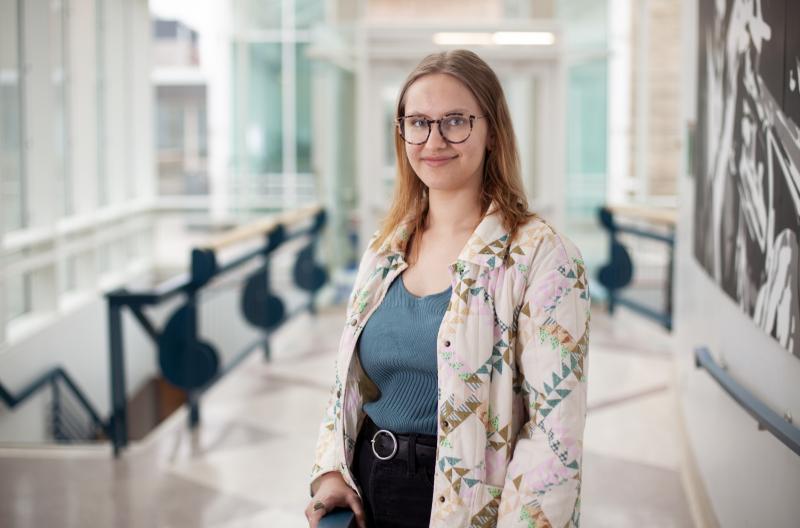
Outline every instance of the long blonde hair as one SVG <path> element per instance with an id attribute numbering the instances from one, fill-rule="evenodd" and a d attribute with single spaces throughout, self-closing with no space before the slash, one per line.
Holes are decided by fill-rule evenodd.
<path id="1" fill-rule="evenodd" d="M 463 83 L 471 92 L 478 102 L 482 114 L 486 116 L 491 147 L 485 154 L 483 176 L 481 188 L 481 214 L 485 215 L 492 201 L 496 202 L 504 227 L 513 239 L 519 225 L 524 224 L 527 219 L 536 215 L 528 210 L 528 203 L 521 178 L 518 152 L 509 111 L 501 85 L 494 71 L 475 53 L 461 49 L 431 54 L 424 58 L 408 76 L 399 94 L 396 116 L 404 116 L 406 91 L 418 79 L 426 75 L 441 73 L 450 75 Z M 404 141 L 396 131 L 394 138 L 398 173 L 392 203 L 371 246 L 376 251 L 405 217 L 411 215 L 411 232 L 423 232 L 428 210 L 428 197 L 427 188 L 413 170 L 406 155 Z M 412 257 L 409 261 L 414 262 L 418 256 L 419 244 L 414 244 Z"/>

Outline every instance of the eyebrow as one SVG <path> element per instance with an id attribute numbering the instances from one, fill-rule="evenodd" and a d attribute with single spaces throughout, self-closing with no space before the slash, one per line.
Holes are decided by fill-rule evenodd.
<path id="1" fill-rule="evenodd" d="M 457 114 L 470 114 L 470 111 L 466 109 L 454 109 L 446 112 L 441 115 L 446 116 Z M 430 117 L 430 115 L 423 112 L 410 112 L 405 114 L 408 116 L 413 116 Z"/>

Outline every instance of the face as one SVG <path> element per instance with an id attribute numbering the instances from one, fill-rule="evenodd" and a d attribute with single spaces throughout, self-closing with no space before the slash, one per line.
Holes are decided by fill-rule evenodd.
<path id="1" fill-rule="evenodd" d="M 430 190 L 451 191 L 472 187 L 476 189 L 480 187 L 484 157 L 488 142 L 487 119 L 474 119 L 472 132 L 464 143 L 448 143 L 441 135 L 436 123 L 431 124 L 431 133 L 426 143 L 419 145 L 405 143 L 406 153 L 412 167 L 416 174 Z M 417 115 L 430 119 L 439 119 L 451 113 L 461 113 L 466 117 L 470 115 L 481 116 L 480 108 L 477 101 L 468 88 L 457 79 L 447 74 L 430 74 L 417 79 L 405 92 L 405 116 Z"/>

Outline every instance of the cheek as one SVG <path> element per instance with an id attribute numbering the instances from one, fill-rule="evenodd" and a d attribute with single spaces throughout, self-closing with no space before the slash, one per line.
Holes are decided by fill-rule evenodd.
<path id="1" fill-rule="evenodd" d="M 422 148 L 407 144 L 406 143 L 405 149 L 406 155 L 410 163 L 414 164 L 418 163 L 419 158 L 421 149 Z"/>

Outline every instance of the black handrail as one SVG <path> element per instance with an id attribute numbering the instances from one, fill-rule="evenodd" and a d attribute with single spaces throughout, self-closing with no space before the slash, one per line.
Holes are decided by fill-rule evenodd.
<path id="1" fill-rule="evenodd" d="M 199 397 L 211 386 L 261 344 L 269 358 L 269 332 L 300 311 L 308 310 L 314 314 L 314 295 L 326 280 L 326 272 L 313 261 L 313 249 L 326 218 L 325 211 L 319 205 L 288 212 L 255 224 L 244 226 L 226 234 L 202 247 L 192 250 L 190 272 L 171 279 L 148 291 L 136 292 L 120 289 L 107 294 L 108 305 L 111 402 L 111 439 L 116 457 L 127 444 L 127 427 L 122 312 L 123 308 L 129 309 L 147 334 L 158 346 L 161 369 L 168 381 L 186 391 L 189 408 L 189 427 L 195 427 L 199 421 Z M 197 310 L 199 292 L 212 280 L 257 258 L 264 259 L 259 269 L 250 275 L 243 292 L 242 309 L 248 322 L 264 331 L 261 336 L 238 353 L 230 363 L 220 369 L 218 355 L 212 344 L 203 341 L 198 333 Z M 308 303 L 299 310 L 287 314 L 280 299 L 269 288 L 269 261 L 273 251 L 288 241 L 303 236 L 310 236 L 309 245 L 299 252 L 295 263 L 294 278 L 299 287 L 312 293 Z M 185 296 L 184 302 L 174 313 L 163 329 L 158 329 L 142 310 L 147 306 L 156 305 L 181 294 Z M 256 236 L 264 240 L 258 248 L 250 250 L 226 262 L 219 262 L 218 257 L 220 249 Z M 311 226 L 290 231 L 291 224 L 311 218 Z"/>
<path id="2" fill-rule="evenodd" d="M 759 428 L 767 430 L 798 455 L 800 455 L 800 430 L 789 421 L 771 409 L 735 380 L 727 371 L 714 360 L 709 350 L 705 347 L 699 347 L 694 350 L 695 364 L 697 368 L 704 368 L 719 385 L 742 407 L 757 421 Z"/>
<path id="3" fill-rule="evenodd" d="M 318 524 L 318 528 L 355 528 L 357 525 L 353 511 L 348 508 L 337 508 L 323 517 Z"/>
<path id="4" fill-rule="evenodd" d="M 620 225 L 616 223 L 614 210 L 607 207 L 601 207 L 598 212 L 600 222 L 609 234 L 609 262 L 602 266 L 598 275 L 598 280 L 608 292 L 608 313 L 613 313 L 616 305 L 623 305 L 642 315 L 650 318 L 658 322 L 668 330 L 672 330 L 672 311 L 673 267 L 675 238 L 672 232 L 666 234 L 629 225 Z M 659 311 L 633 299 L 621 296 L 618 292 L 629 285 L 633 276 L 634 264 L 626 247 L 621 243 L 617 237 L 619 233 L 632 235 L 664 243 L 668 246 L 669 254 L 669 261 L 664 286 L 664 306 L 663 311 Z"/>
<path id="5" fill-rule="evenodd" d="M 58 366 L 51 369 L 29 384 L 17 394 L 11 394 L 0 382 L 0 397 L 7 406 L 12 409 L 23 403 L 45 387 L 52 386 L 59 381 L 62 381 L 77 400 L 82 408 L 89 416 L 94 426 L 103 431 L 106 435 L 110 437 L 110 425 L 102 420 L 99 413 L 91 403 L 77 384 L 62 367 Z"/>

